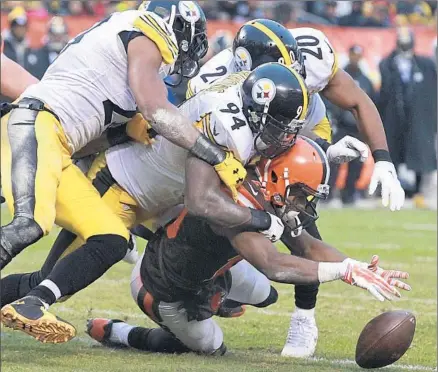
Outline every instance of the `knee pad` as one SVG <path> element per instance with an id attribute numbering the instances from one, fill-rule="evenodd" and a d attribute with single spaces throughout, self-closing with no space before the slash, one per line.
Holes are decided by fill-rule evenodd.
<path id="1" fill-rule="evenodd" d="M 123 237 L 119 235 L 107 234 L 103 235 L 98 235 L 90 237 L 87 241 L 87 245 L 93 245 L 93 250 L 89 253 L 91 253 L 99 258 L 105 266 L 109 267 L 122 260 L 126 254 L 128 247 L 128 241 Z"/>
<path id="2" fill-rule="evenodd" d="M 271 289 L 269 295 L 266 299 L 266 300 L 261 303 L 260 303 L 256 305 L 252 305 L 258 308 L 262 308 L 267 307 L 277 302 L 278 298 L 278 293 L 276 289 L 272 286 L 271 285 Z"/>

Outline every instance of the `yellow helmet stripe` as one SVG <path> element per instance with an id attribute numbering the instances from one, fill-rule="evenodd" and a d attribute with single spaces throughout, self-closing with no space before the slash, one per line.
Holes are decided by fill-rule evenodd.
<path id="1" fill-rule="evenodd" d="M 305 119 L 307 115 L 309 97 L 307 87 L 302 77 L 296 70 L 291 67 L 288 67 L 289 69 L 297 79 L 300 85 L 300 87 L 303 93 L 303 108 L 300 116 L 297 120 L 305 120 Z"/>
<path id="2" fill-rule="evenodd" d="M 285 45 L 281 40 L 274 32 L 264 25 L 258 22 L 249 22 L 251 23 L 246 23 L 258 29 L 268 36 L 271 40 L 275 42 L 280 51 L 286 65 L 290 66 L 293 62 L 289 53 Z"/>

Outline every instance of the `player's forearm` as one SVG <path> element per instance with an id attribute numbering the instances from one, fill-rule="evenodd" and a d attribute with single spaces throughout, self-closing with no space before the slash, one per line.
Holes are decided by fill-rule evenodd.
<path id="1" fill-rule="evenodd" d="M 388 151 L 388 147 L 385 132 L 381 118 L 375 105 L 369 97 L 363 92 L 363 96 L 359 104 L 351 110 L 357 121 L 358 128 L 365 138 L 367 143 L 370 147 L 372 152 L 379 150 L 384 150 Z"/>
<path id="2" fill-rule="evenodd" d="M 39 80 L 34 77 L 23 68 L 19 65 L 2 54 L 0 66 L 1 66 L 1 88 L 0 90 L 1 94 L 6 96 L 14 100 L 16 99 L 31 85 L 38 83 Z"/>
<path id="3" fill-rule="evenodd" d="M 270 217 L 268 213 L 240 206 L 233 201 L 222 189 L 219 178 L 213 168 L 203 161 L 195 157 L 189 157 L 186 162 L 186 175 L 184 199 L 185 206 L 191 214 L 204 218 L 213 223 L 219 226 L 229 228 L 236 228 L 242 231 L 260 231 L 267 230 L 270 226 Z"/>
<path id="4" fill-rule="evenodd" d="M 283 235 L 281 239 L 282 243 L 289 249 L 292 254 L 314 261 L 321 262 L 341 262 L 347 258 L 346 256 L 335 248 L 320 240 L 313 238 L 307 231 L 303 231 L 299 237 L 292 237 L 290 233 L 290 229 L 286 227 Z"/>
<path id="5" fill-rule="evenodd" d="M 376 150 L 388 150 L 385 132 L 383 126 L 378 110 L 372 101 L 368 96 L 355 82 L 350 75 L 340 68 L 322 93 L 327 99 L 335 105 L 345 110 L 350 110 L 356 118 L 359 129 L 365 137 L 368 144 L 373 152 Z"/>

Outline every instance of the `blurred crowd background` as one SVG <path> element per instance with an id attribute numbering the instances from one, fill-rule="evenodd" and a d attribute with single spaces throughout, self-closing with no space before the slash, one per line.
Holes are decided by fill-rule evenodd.
<path id="1" fill-rule="evenodd" d="M 256 1 L 207 1 L 199 1 L 209 20 L 210 50 L 204 62 L 232 44 L 234 34 L 243 22 L 256 18 L 269 18 L 292 27 L 309 26 L 319 28 L 327 35 L 337 51 L 340 64 L 372 99 L 378 108 L 383 120 L 392 157 L 409 199 L 408 207 L 437 209 L 437 87 L 436 54 L 437 1 Z M 47 69 L 71 37 L 114 12 L 136 9 L 142 1 L 114 1 L 108 0 L 86 1 L 71 0 L 7 1 L 1 0 L 1 26 L 5 55 L 17 62 L 38 78 L 42 78 Z M 353 162 L 347 166 L 333 167 L 330 181 L 332 189 L 328 207 L 354 206 L 370 209 L 378 205 L 379 200 L 368 196 L 366 191 L 374 165 L 371 158 L 367 163 Z M 341 110 L 326 101 L 329 117 L 332 123 L 334 142 L 349 134 L 362 140 L 352 113 Z M 170 99 L 177 104 L 185 98 L 184 86 L 168 92 Z"/>
<path id="2" fill-rule="evenodd" d="M 242 1 L 223 1 L 205 0 L 199 2 L 209 19 L 242 22 L 256 18 L 270 18 L 282 23 L 290 22 L 335 25 L 358 27 L 388 27 L 396 25 L 434 25 L 436 21 L 436 14 L 437 2 L 412 0 L 400 1 L 282 1 L 275 0 L 271 1 L 246 0 Z M 10 12 L 14 7 L 21 6 L 30 14 L 38 16 L 54 15 L 67 16 L 65 15 L 81 16 L 86 15 L 105 16 L 114 12 L 137 8 L 141 1 L 123 1 L 101 0 L 91 1 L 69 0 L 57 0 L 23 1 L 11 0 L 13 1 L 2 1 L 2 11 Z"/>

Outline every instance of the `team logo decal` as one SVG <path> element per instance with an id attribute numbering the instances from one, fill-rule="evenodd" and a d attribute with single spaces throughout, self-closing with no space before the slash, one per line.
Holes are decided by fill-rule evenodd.
<path id="1" fill-rule="evenodd" d="M 237 65 L 240 70 L 249 71 L 251 70 L 252 66 L 252 59 L 250 54 L 246 48 L 242 47 L 238 47 L 235 51 L 235 60 Z"/>
<path id="2" fill-rule="evenodd" d="M 179 11 L 182 17 L 187 21 L 191 23 L 195 23 L 199 20 L 201 15 L 199 9 L 193 1 L 180 1 L 178 7 L 179 7 Z"/>
<path id="3" fill-rule="evenodd" d="M 262 78 L 254 84 L 252 91 L 252 96 L 255 102 L 262 105 L 269 103 L 273 100 L 276 94 L 276 87 L 272 80 L 266 78 Z"/>

